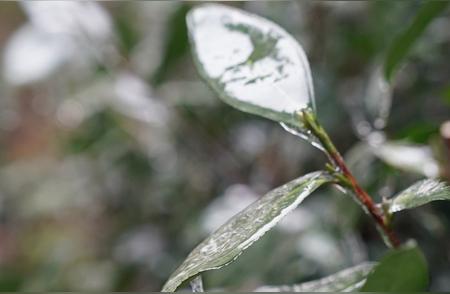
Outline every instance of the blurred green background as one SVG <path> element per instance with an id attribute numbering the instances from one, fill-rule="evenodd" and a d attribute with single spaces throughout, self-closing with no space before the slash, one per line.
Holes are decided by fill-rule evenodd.
<path id="1" fill-rule="evenodd" d="M 157 291 L 195 245 L 235 213 L 271 189 L 305 173 L 321 168 L 326 160 L 321 153 L 272 122 L 234 110 L 220 101 L 198 77 L 191 58 L 184 19 L 189 8 L 200 3 L 163 1 L 87 2 L 1 2 L 0 7 L 0 47 L 2 69 L 0 82 L 0 291 Z M 445 123 L 450 117 L 450 21 L 448 8 L 434 18 L 417 41 L 390 85 L 379 81 L 381 67 L 392 43 L 413 22 L 424 1 L 360 1 L 356 2 L 298 1 L 269 2 L 256 1 L 226 3 L 274 20 L 299 40 L 308 55 L 313 75 L 319 118 L 349 162 L 352 170 L 365 188 L 379 201 L 381 196 L 389 197 L 422 177 L 437 177 L 449 181 L 450 135 Z M 251 290 L 264 284 L 289 284 L 321 277 L 366 260 L 377 260 L 386 250 L 371 222 L 350 199 L 331 188 L 322 188 L 230 266 L 204 275 L 206 289 Z M 450 203 L 440 202 L 398 215 L 394 225 L 402 239 L 415 238 L 425 253 L 431 269 L 431 290 L 438 291 L 450 290 Z M 382 143 L 380 148 L 370 148 L 373 142 Z"/>

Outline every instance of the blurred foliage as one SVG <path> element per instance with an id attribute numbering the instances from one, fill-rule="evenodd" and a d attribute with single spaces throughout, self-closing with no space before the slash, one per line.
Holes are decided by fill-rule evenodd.
<path id="1" fill-rule="evenodd" d="M 131 2 L 97 2 L 82 9 L 70 7 L 62 19 L 48 7 L 32 10 L 25 3 L 7 2 L 0 4 L 0 43 L 2 55 L 2 72 L 0 82 L 0 291 L 156 291 L 193 248 L 229 217 L 273 188 L 322 166 L 324 159 L 317 151 L 271 122 L 239 112 L 221 103 L 197 76 L 188 47 L 184 17 L 192 3 L 135 1 Z M 318 115 L 341 151 L 346 154 L 352 169 L 365 188 L 378 199 L 391 196 L 424 176 L 387 164 L 358 139 L 370 121 L 366 113 L 364 98 L 369 78 L 382 65 L 393 40 L 400 38 L 424 8 L 424 1 L 378 1 L 343 2 L 317 1 L 250 2 L 232 3 L 275 21 L 300 40 L 310 60 L 316 92 Z M 368 260 L 378 260 L 386 251 L 369 219 L 360 215 L 352 201 L 330 189 L 320 189 L 233 264 L 204 276 L 207 289 L 251 290 L 263 285 L 292 284 L 320 278 Z M 390 113 L 386 127 L 379 130 L 386 139 L 409 145 L 415 142 L 428 155 L 422 158 L 438 164 L 437 176 L 448 181 L 450 177 L 450 148 L 440 126 L 450 118 L 449 87 L 450 18 L 448 7 L 433 17 L 411 47 L 391 84 Z M 450 290 L 450 204 L 434 203 L 415 210 L 402 213 L 393 222 L 402 239 L 414 238 L 423 250 L 431 271 L 430 289 L 436 291 Z M 399 153 L 394 158 L 404 159 L 406 155 Z M 366 142 L 377 137 L 363 137 Z M 65 21 L 75 16 L 76 22 Z"/>
<path id="2" fill-rule="evenodd" d="M 411 25 L 409 25 L 407 29 L 394 40 L 387 54 L 387 57 L 384 65 L 385 75 L 388 80 L 391 80 L 394 73 L 399 64 L 403 61 L 408 52 L 416 41 L 421 35 L 432 20 L 443 11 L 447 7 L 448 3 L 447 1 L 431 1 L 424 4 L 417 13 Z"/>

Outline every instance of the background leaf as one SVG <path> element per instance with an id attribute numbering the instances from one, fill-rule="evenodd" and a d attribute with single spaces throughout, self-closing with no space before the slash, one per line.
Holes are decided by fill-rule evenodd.
<path id="1" fill-rule="evenodd" d="M 187 23 L 194 56 L 201 75 L 225 102 L 243 111 L 259 115 L 276 121 L 297 124 L 291 115 L 296 111 L 308 107 L 314 107 L 314 98 L 311 74 L 306 56 L 302 48 L 295 39 L 284 30 L 273 22 L 237 9 L 220 5 L 204 5 L 194 9 L 188 14 Z"/>
<path id="2" fill-rule="evenodd" d="M 359 265 L 346 269 L 324 278 L 317 280 L 295 285 L 271 286 L 264 286 L 257 289 L 256 292 L 332 292 L 336 291 L 343 292 L 358 291 L 364 283 L 366 278 L 376 264 L 372 263 L 364 263 Z"/>
<path id="3" fill-rule="evenodd" d="M 430 147 L 425 145 L 411 144 L 394 141 L 389 141 L 378 144 L 374 144 L 372 148 L 374 154 L 387 164 L 398 169 L 419 174 L 431 178 L 435 178 L 439 176 L 439 164 L 435 158 Z"/>
<path id="4" fill-rule="evenodd" d="M 364 292 L 381 292 L 404 291 L 425 291 L 428 285 L 428 271 L 426 261 L 424 256 L 418 247 L 414 245 L 408 245 L 407 247 L 389 252 L 380 262 L 368 276 L 366 282 L 360 290 Z"/>
<path id="5" fill-rule="evenodd" d="M 187 13 L 190 8 L 189 4 L 182 2 L 170 16 L 167 22 L 168 31 L 166 35 L 162 59 L 151 79 L 154 85 L 159 85 L 166 77 L 169 71 L 173 69 L 174 65 L 188 52 L 188 43 L 187 30 L 185 20 Z"/>
<path id="6" fill-rule="evenodd" d="M 410 26 L 401 34 L 394 41 L 388 51 L 384 66 L 385 77 L 389 82 L 392 78 L 394 73 L 397 69 L 399 65 L 409 52 L 417 39 L 420 37 L 432 20 L 442 12 L 446 8 L 449 3 L 448 1 L 426 1 L 420 9 Z"/>
<path id="7" fill-rule="evenodd" d="M 418 182 L 401 192 L 393 198 L 389 209 L 391 213 L 396 212 L 403 210 L 414 208 L 428 203 L 432 201 L 441 200 L 450 200 L 450 189 L 445 183 L 435 180 L 427 179 Z"/>
<path id="8" fill-rule="evenodd" d="M 326 172 L 313 172 L 290 182 L 268 193 L 242 211 L 231 219 L 214 233 L 195 248 L 181 265 L 171 276 L 162 289 L 163 292 L 170 292 L 176 290 L 181 283 L 199 273 L 207 270 L 219 268 L 231 262 L 235 259 L 246 249 L 280 221 L 285 215 L 291 211 L 318 187 L 327 182 L 331 181 L 331 177 Z"/>

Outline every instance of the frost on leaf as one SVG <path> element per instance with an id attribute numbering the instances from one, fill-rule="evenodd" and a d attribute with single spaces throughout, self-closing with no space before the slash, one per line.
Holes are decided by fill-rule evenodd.
<path id="1" fill-rule="evenodd" d="M 403 210 L 414 208 L 428 203 L 429 202 L 439 200 L 450 200 L 450 188 L 444 183 L 440 181 L 430 179 L 426 179 L 418 182 L 401 192 L 393 198 L 389 209 L 391 213 L 396 212 Z"/>

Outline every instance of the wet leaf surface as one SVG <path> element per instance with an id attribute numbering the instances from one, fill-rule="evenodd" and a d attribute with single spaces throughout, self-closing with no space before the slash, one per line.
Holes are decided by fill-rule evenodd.
<path id="1" fill-rule="evenodd" d="M 201 272 L 219 268 L 233 261 L 246 249 L 272 228 L 288 213 L 294 209 L 309 195 L 320 186 L 325 183 L 331 181 L 331 177 L 326 172 L 313 172 L 290 182 L 273 190 L 259 199 L 239 213 L 231 219 L 196 247 L 189 255 L 186 259 L 171 276 L 162 289 L 163 292 L 168 292 L 175 291 L 180 284 Z"/>
<path id="2" fill-rule="evenodd" d="M 445 183 L 435 180 L 427 179 L 418 182 L 401 192 L 393 198 L 389 209 L 391 213 L 413 208 L 426 204 L 432 201 L 441 200 L 450 200 L 450 189 Z"/>

